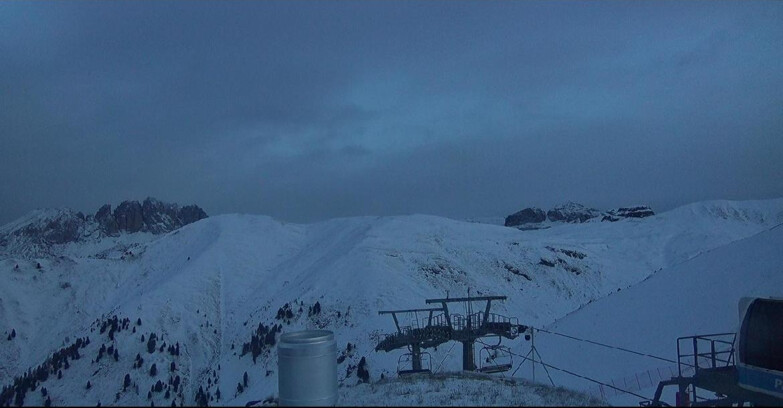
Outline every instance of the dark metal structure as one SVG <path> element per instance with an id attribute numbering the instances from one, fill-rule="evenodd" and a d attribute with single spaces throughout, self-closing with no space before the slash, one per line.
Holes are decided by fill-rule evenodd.
<path id="1" fill-rule="evenodd" d="M 479 362 L 480 364 L 477 371 L 485 373 L 491 373 L 504 372 L 510 370 L 513 366 L 513 359 L 512 354 L 509 348 L 499 344 L 497 345 L 486 345 L 479 351 Z"/>
<path id="2" fill-rule="evenodd" d="M 441 324 L 442 308 L 422 308 L 420 309 L 413 309 L 386 311 L 379 311 L 379 315 L 390 314 L 394 321 L 397 332 L 389 335 L 376 346 L 375 351 L 383 350 L 387 352 L 399 348 L 407 348 L 410 352 L 400 357 L 398 361 L 398 374 L 410 374 L 431 371 L 431 367 L 423 368 L 422 361 L 422 348 L 434 347 L 444 342 L 443 339 L 449 337 L 449 328 Z M 429 314 L 425 324 L 421 324 L 417 316 L 411 325 L 401 325 L 398 315 L 413 313 L 417 315 L 421 312 Z M 400 364 L 403 360 L 410 361 L 412 367 L 407 370 L 400 370 Z M 441 314 L 433 316 L 435 312 L 441 312 Z"/>
<path id="3" fill-rule="evenodd" d="M 459 341 L 463 347 L 463 370 L 470 371 L 498 372 L 510 369 L 512 365 L 505 363 L 492 365 L 487 364 L 478 369 L 475 362 L 475 343 L 478 338 L 494 336 L 500 338 L 515 339 L 527 327 L 519 325 L 516 318 L 491 313 L 491 306 L 493 301 L 505 300 L 507 296 L 483 296 L 473 297 L 469 296 L 461 298 L 426 299 L 426 304 L 439 304 L 440 307 L 430 308 L 384 311 L 379 311 L 379 314 L 391 314 L 398 332 L 389 335 L 380 341 L 375 350 L 388 352 L 396 349 L 408 348 L 413 368 L 409 370 L 397 370 L 402 374 L 430 371 L 422 366 L 422 349 L 431 348 L 450 341 Z M 413 324 L 405 326 L 400 324 L 399 314 L 415 313 L 416 317 Z M 465 315 L 451 313 L 449 307 L 455 303 L 465 303 Z M 483 308 L 473 313 L 473 302 L 486 302 Z M 426 319 L 418 320 L 418 313 L 427 313 Z"/>
<path id="4" fill-rule="evenodd" d="M 641 402 L 643 406 L 668 406 L 661 399 L 663 389 L 668 386 L 678 386 L 676 406 L 726 406 L 750 404 L 765 406 L 783 406 L 783 310 L 783 299 L 743 298 L 740 302 L 740 329 L 738 333 L 724 333 L 681 337 L 677 339 L 678 367 L 678 376 L 659 383 L 653 400 Z"/>

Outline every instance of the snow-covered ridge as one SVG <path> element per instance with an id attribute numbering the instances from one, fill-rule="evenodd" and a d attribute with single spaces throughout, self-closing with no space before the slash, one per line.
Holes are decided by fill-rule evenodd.
<path id="1" fill-rule="evenodd" d="M 349 388 L 357 383 L 356 367 L 364 356 L 371 380 L 394 375 L 400 353 L 374 353 L 375 342 L 394 327 L 388 316 L 377 316 L 377 310 L 423 307 L 425 298 L 466 293 L 508 295 L 508 301 L 493 307 L 493 312 L 518 317 L 521 323 L 538 326 L 551 323 L 597 299 L 635 285 L 663 269 L 669 268 L 719 247 L 759 233 L 783 221 L 783 199 L 754 202 L 719 202 L 697 203 L 651 217 L 612 223 L 565 224 L 548 230 L 528 231 L 424 215 L 340 218 L 307 225 L 284 223 L 265 216 L 231 214 L 209 217 L 167 233 L 134 242 L 127 252 L 96 258 L 99 244 L 74 242 L 63 246 L 67 257 L 45 257 L 32 261 L 14 254 L 0 254 L 0 377 L 2 385 L 42 362 L 56 350 L 88 335 L 92 341 L 59 381 L 45 383 L 55 404 L 149 404 L 146 391 L 161 378 L 147 374 L 153 361 L 159 369 L 175 362 L 185 390 L 180 398 L 193 405 L 199 387 L 214 396 L 218 386 L 223 396 L 210 404 L 244 405 L 247 401 L 264 399 L 276 393 L 276 347 L 265 343 L 253 363 L 252 353 L 242 355 L 243 346 L 272 327 L 283 332 L 307 328 L 326 328 L 335 332 L 339 350 L 346 356 L 339 366 L 341 383 Z M 117 314 L 119 319 L 142 320 L 144 325 L 116 333 L 114 340 L 97 331 L 95 323 Z M 173 356 L 164 352 L 148 353 L 139 336 L 152 334 L 183 347 L 181 355 Z M 449 354 L 450 346 L 430 351 L 446 372 L 460 369 L 459 349 Z M 119 347 L 119 360 L 93 362 L 102 343 Z M 127 373 L 141 392 L 124 392 L 114 401 Z M 155 405 L 171 405 L 162 393 L 151 393 Z M 144 369 L 133 368 L 136 353 L 145 357 Z M 123 240 L 144 234 L 127 234 L 95 241 Z M 248 384 L 237 390 L 245 371 L 249 374 Z M 43 404 L 40 393 L 25 404 Z M 4 336 L 13 329 L 18 335 L 10 341 Z M 317 302 L 319 313 L 310 312 Z"/>
<path id="2" fill-rule="evenodd" d="M 0 227 L 0 252 L 31 259 L 40 257 L 65 255 L 64 249 L 71 243 L 91 243 L 100 245 L 100 241 L 107 237 L 120 237 L 124 235 L 138 233 L 160 234 L 172 231 L 183 226 L 207 217 L 206 213 L 197 206 L 193 205 L 180 208 L 177 204 L 164 203 L 148 196 L 141 204 L 137 201 L 124 201 L 112 213 L 110 204 L 103 205 L 94 215 L 85 215 L 67 208 L 34 210 L 17 220 Z M 138 237 L 133 237 L 130 241 L 136 241 Z"/>
<path id="3" fill-rule="evenodd" d="M 783 222 L 783 197 L 778 199 L 762 200 L 735 201 L 727 200 L 716 200 L 693 203 L 676 208 L 667 213 L 672 215 L 683 216 L 686 214 L 692 214 L 717 218 L 722 219 L 744 221 L 760 224 L 773 224 Z"/>

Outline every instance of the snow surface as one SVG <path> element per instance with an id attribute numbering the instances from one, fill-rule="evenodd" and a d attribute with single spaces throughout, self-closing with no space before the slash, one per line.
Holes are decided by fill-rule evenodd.
<path id="1" fill-rule="evenodd" d="M 207 218 L 164 235 L 126 234 L 114 239 L 59 247 L 59 256 L 28 260 L 0 253 L 0 332 L 8 334 L 14 328 L 18 337 L 10 341 L 0 336 L 0 383 L 6 384 L 78 337 L 90 336 L 91 343 L 60 380 L 50 379 L 45 383 L 54 404 L 94 404 L 149 405 L 146 392 L 157 379 L 167 380 L 170 361 L 175 361 L 183 382 L 185 404 L 192 404 L 199 385 L 213 393 L 218 385 L 223 397 L 210 405 L 239 405 L 276 395 L 277 349 L 266 350 L 254 364 L 250 355 L 240 356 L 242 347 L 258 325 L 282 324 L 283 332 L 311 328 L 333 329 L 341 352 L 349 342 L 357 346 L 338 367 L 343 393 L 363 393 L 368 385 L 359 385 L 353 367 L 365 356 L 371 380 L 395 375 L 400 352 L 373 352 L 377 340 L 395 328 L 390 317 L 377 315 L 378 310 L 424 307 L 426 298 L 471 294 L 503 294 L 509 299 L 493 306 L 493 312 L 517 317 L 522 324 L 555 329 L 671 355 L 674 338 L 683 334 L 694 292 L 670 295 L 681 279 L 697 273 L 699 262 L 734 246 L 732 242 L 755 236 L 737 244 L 736 263 L 715 262 L 736 267 L 723 270 L 725 275 L 746 284 L 706 282 L 701 289 L 708 298 L 712 287 L 728 286 L 738 298 L 751 289 L 762 292 L 778 285 L 779 270 L 757 275 L 753 260 L 780 261 L 780 229 L 763 233 L 783 221 L 783 199 L 756 201 L 717 201 L 696 203 L 648 218 L 606 223 L 563 224 L 544 230 L 527 231 L 424 215 L 342 218 L 306 225 L 284 223 L 265 216 L 232 214 Z M 574 345 L 553 346 L 541 336 L 537 341 L 545 362 L 587 374 L 590 368 L 598 370 L 605 380 L 650 367 L 648 362 L 621 366 L 615 357 L 586 359 Z M 106 359 L 92 363 L 101 344 L 112 344 L 105 333 L 99 334 L 95 321 L 115 315 L 144 322 L 133 335 L 126 330 L 114 336 L 121 360 Z M 458 371 L 461 366 L 461 348 L 446 344 L 430 353 L 443 372 Z M 154 332 L 169 344 L 180 342 L 184 348 L 179 358 L 156 352 L 149 355 L 139 337 Z M 671 308 L 666 323 L 648 324 L 637 309 Z M 141 391 L 122 392 L 122 377 L 128 372 Z M 289 303 L 295 316 L 289 321 L 275 319 L 279 309 Z M 588 312 L 613 299 L 632 299 L 599 312 Z M 528 344 L 520 338 L 511 343 L 514 351 L 525 355 Z M 556 384 L 591 390 L 570 379 L 557 378 Z M 235 392 L 244 372 L 249 374 L 249 385 L 242 393 Z M 144 369 L 131 369 L 136 353 L 145 356 Z M 156 379 L 149 376 L 148 368 L 154 362 L 163 369 Z M 25 404 L 43 404 L 40 393 L 34 391 Z M 308 317 L 308 308 L 318 302 L 323 312 Z M 171 405 L 161 394 L 153 394 L 155 405 Z M 611 310 L 618 315 L 613 324 L 604 319 Z M 724 309 L 736 310 L 736 301 L 728 299 Z M 752 252 L 761 247 L 775 250 L 773 254 Z M 635 337 L 649 339 L 649 343 L 633 343 Z M 89 391 L 83 386 L 89 379 L 93 386 Z M 357 397 L 357 403 L 372 403 Z"/>
<path id="2" fill-rule="evenodd" d="M 475 373 L 446 374 L 425 375 L 419 374 L 407 377 L 380 380 L 374 383 L 365 383 L 339 389 L 338 396 L 339 405 L 348 406 L 564 406 L 593 406 L 601 404 L 601 400 L 560 387 L 554 388 L 516 379 L 508 379 Z"/>
<path id="3" fill-rule="evenodd" d="M 754 236 L 710 250 L 693 259 L 662 270 L 639 284 L 596 301 L 546 327 L 550 331 L 599 342 L 677 361 L 676 338 L 684 336 L 736 332 L 739 324 L 738 305 L 740 297 L 783 297 L 783 226 L 779 225 Z M 660 373 L 665 379 L 678 369 L 675 364 L 579 342 L 551 334 L 538 332 L 536 345 L 545 363 L 559 367 L 566 367 L 575 372 L 652 398 L 658 380 L 650 381 L 647 372 Z M 556 372 L 551 374 L 556 384 L 596 393 L 597 388 L 594 384 Z M 620 404 L 631 404 L 639 399 L 621 394 L 608 400 Z M 526 352 L 525 347 L 519 347 L 518 352 Z M 668 402 L 673 403 L 671 395 Z"/>

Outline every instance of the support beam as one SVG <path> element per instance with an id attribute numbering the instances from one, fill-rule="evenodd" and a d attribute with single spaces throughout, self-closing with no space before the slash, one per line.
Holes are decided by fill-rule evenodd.
<path id="1" fill-rule="evenodd" d="M 505 300 L 508 298 L 505 296 L 481 296 L 477 297 L 452 298 L 436 299 L 427 299 L 424 301 L 428 304 L 439 303 L 447 303 L 460 302 L 473 301 L 496 300 Z"/>
<path id="2" fill-rule="evenodd" d="M 463 352 L 463 371 L 475 371 L 476 367 L 474 353 L 474 340 L 469 340 L 471 341 L 466 341 L 462 342 Z"/>
<path id="3" fill-rule="evenodd" d="M 412 346 L 412 367 L 414 371 L 422 371 L 421 350 L 420 346 L 418 343 L 414 343 Z"/>
<path id="4" fill-rule="evenodd" d="M 437 311 L 441 311 L 444 309 L 440 308 L 421 308 L 417 309 L 395 310 L 379 311 L 378 313 L 379 315 L 390 314 L 400 313 L 421 312 Z"/>

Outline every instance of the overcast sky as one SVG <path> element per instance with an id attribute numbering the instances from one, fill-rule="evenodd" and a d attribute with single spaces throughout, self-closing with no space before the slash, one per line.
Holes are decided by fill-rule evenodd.
<path id="1" fill-rule="evenodd" d="M 527 206 L 549 207 L 570 200 L 601 208 L 647 203 L 659 212 L 689 202 L 710 199 L 759 199 L 783 196 L 783 1 L 556 2 L 552 1 L 411 1 L 203 2 L 0 2 L 0 225 L 39 207 L 69 207 L 93 214 L 101 204 L 152 196 L 165 201 L 200 205 L 211 215 L 233 212 L 263 214 L 291 222 L 311 222 L 333 217 L 421 213 L 457 217 L 505 215 Z"/>

